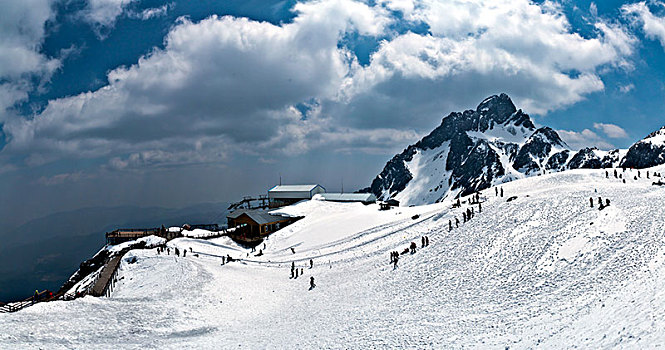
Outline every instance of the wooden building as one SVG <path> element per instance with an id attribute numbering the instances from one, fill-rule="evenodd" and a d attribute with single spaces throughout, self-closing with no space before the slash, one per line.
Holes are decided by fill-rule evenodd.
<path id="1" fill-rule="evenodd" d="M 278 215 L 273 215 L 263 210 L 256 210 L 240 209 L 228 214 L 227 219 L 229 230 L 229 236 L 235 239 L 248 243 L 260 241 L 266 236 L 298 220 L 300 218 L 289 217 Z"/>
<path id="2" fill-rule="evenodd" d="M 163 227 L 159 228 L 127 228 L 114 230 L 105 234 L 107 243 L 107 245 L 116 245 L 125 242 L 152 235 L 164 238 L 168 241 L 181 235 L 181 231 L 172 231 Z"/>
<path id="3" fill-rule="evenodd" d="M 326 192 L 325 188 L 317 184 L 312 184 L 310 185 L 278 185 L 272 188 L 268 192 L 269 208 L 275 208 L 290 205 L 299 201 L 312 199 L 314 195 Z"/>
<path id="4" fill-rule="evenodd" d="M 117 229 L 113 231 L 106 233 L 106 240 L 108 245 L 116 245 L 125 242 L 135 240 L 142 237 L 153 235 L 157 236 L 161 236 L 163 233 L 161 228 L 142 228 L 140 229 Z"/>
<path id="5" fill-rule="evenodd" d="M 399 207 L 400 203 L 400 202 L 394 199 L 388 199 L 390 200 L 380 202 L 379 204 L 380 206 L 380 210 L 388 210 L 392 208 L 390 207 Z"/>

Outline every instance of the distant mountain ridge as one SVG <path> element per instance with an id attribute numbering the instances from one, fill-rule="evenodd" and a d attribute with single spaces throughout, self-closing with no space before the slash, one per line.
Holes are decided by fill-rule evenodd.
<path id="1" fill-rule="evenodd" d="M 504 93 L 488 97 L 474 110 L 454 112 L 443 118 L 441 124 L 429 134 L 389 160 L 381 172 L 363 192 L 370 192 L 382 199 L 394 198 L 406 205 L 417 205 L 437 202 L 448 196 L 466 195 L 502 183 L 529 176 L 578 168 L 606 168 L 620 166 L 643 168 L 665 163 L 665 127 L 633 145 L 627 150 L 602 151 L 595 148 L 584 148 L 578 151 L 572 150 L 561 138 L 556 131 L 548 127 L 536 128 L 529 115 L 516 108 L 509 96 Z"/>

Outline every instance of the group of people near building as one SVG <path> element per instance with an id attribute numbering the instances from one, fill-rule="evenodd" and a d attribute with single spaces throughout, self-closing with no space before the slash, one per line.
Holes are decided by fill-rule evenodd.
<path id="1" fill-rule="evenodd" d="M 166 252 L 169 256 L 171 252 L 171 248 L 166 246 L 167 245 L 162 245 L 157 247 L 157 253 L 158 255 L 165 252 Z M 183 249 L 181 252 L 181 250 L 176 247 L 173 248 L 174 251 L 174 255 L 179 257 L 182 251 L 182 257 L 186 257 L 187 251 L 187 249 Z M 193 253 L 193 248 L 189 247 L 190 254 L 192 251 Z M 195 256 L 199 256 L 196 253 Z"/>

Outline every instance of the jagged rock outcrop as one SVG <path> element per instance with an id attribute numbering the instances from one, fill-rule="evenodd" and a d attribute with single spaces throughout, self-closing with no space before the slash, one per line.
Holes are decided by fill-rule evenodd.
<path id="1" fill-rule="evenodd" d="M 571 159 L 568 164 L 568 169 L 600 169 L 602 164 L 601 160 L 594 151 L 597 148 L 583 148 L 574 155 Z"/>
<path id="2" fill-rule="evenodd" d="M 512 165 L 515 169 L 528 175 L 532 173 L 537 172 L 544 168 L 547 168 L 547 164 L 542 164 L 546 159 L 548 162 L 552 155 L 552 150 L 554 147 L 567 148 L 567 145 L 563 142 L 555 131 L 548 127 L 544 127 L 538 129 L 531 135 L 520 149 Z"/>
<path id="3" fill-rule="evenodd" d="M 665 127 L 662 128 L 650 134 L 646 137 L 631 146 L 619 165 L 623 167 L 634 168 L 645 168 L 663 164 L 665 164 Z"/>

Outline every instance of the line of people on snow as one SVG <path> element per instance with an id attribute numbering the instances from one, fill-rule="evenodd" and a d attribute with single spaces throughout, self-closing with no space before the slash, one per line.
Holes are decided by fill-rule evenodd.
<path id="1" fill-rule="evenodd" d="M 390 251 L 390 263 L 393 264 L 393 268 L 395 269 L 398 267 L 398 263 L 400 255 L 411 254 L 415 254 L 417 250 L 417 244 L 412 241 L 408 247 L 404 249 L 401 253 L 398 251 Z M 428 247 L 430 242 L 429 240 L 429 236 L 421 236 L 421 248 Z"/>

